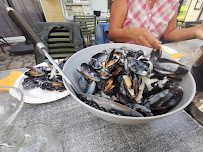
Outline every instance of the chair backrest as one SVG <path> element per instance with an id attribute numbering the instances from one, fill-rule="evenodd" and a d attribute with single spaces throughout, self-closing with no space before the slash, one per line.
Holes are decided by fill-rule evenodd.
<path id="1" fill-rule="evenodd" d="M 60 27 L 62 28 L 55 28 L 51 30 L 49 35 L 48 38 L 48 47 L 50 56 L 55 59 L 56 58 L 65 58 L 65 57 L 73 55 L 76 51 L 76 49 L 71 41 L 69 37 L 70 37 L 70 32 L 65 29 L 66 28 Z"/>
<path id="2" fill-rule="evenodd" d="M 78 23 L 80 26 L 83 36 L 86 36 L 91 34 L 95 34 L 96 24 L 96 15 L 74 15 L 74 22 Z"/>
<path id="3" fill-rule="evenodd" d="M 34 31 L 42 41 L 48 48 L 48 52 L 51 57 L 55 59 L 65 58 L 86 47 L 85 41 L 84 39 L 79 25 L 75 23 L 59 22 L 38 22 L 34 24 L 33 29 Z M 35 59 L 37 64 L 38 64 L 45 61 L 46 60 L 45 56 L 40 54 L 39 51 L 35 51 Z"/>

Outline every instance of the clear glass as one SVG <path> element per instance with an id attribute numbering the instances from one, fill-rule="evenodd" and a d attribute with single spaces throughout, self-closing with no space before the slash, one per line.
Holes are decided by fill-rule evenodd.
<path id="1" fill-rule="evenodd" d="M 198 109 L 202 112 L 203 112 L 203 92 L 196 92 L 196 94 L 193 100 L 193 102 Z"/>
<path id="2" fill-rule="evenodd" d="M 47 125 L 43 123 L 32 124 L 27 126 L 23 128 L 16 126 L 12 123 L 22 108 L 23 106 L 23 95 L 21 91 L 17 88 L 11 87 L 0 87 L 0 152 L 62 152 L 63 150 L 62 146 L 58 139 L 57 140 L 57 135 L 55 131 L 50 127 Z"/>

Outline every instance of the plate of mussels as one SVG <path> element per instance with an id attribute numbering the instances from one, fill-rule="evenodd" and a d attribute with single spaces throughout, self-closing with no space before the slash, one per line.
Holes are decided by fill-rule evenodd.
<path id="1" fill-rule="evenodd" d="M 102 101 L 99 102 L 90 97 L 88 98 L 81 98 L 81 96 L 77 96 L 72 89 L 67 86 L 71 94 L 82 106 L 95 115 L 105 120 L 116 123 L 123 124 L 137 124 L 147 122 L 168 116 L 177 112 L 185 108 L 191 102 L 194 97 L 196 90 L 195 82 L 189 70 L 189 68 L 181 64 L 160 49 L 156 50 L 142 46 L 119 43 L 113 44 L 105 44 L 91 47 L 81 50 L 70 57 L 65 64 L 63 70 L 78 90 L 83 93 L 93 95 L 95 99 L 98 95 Z M 120 107 L 117 103 L 129 108 Z"/>
<path id="2" fill-rule="evenodd" d="M 69 95 L 69 91 L 67 90 L 66 89 L 63 83 L 61 75 L 58 72 L 53 66 L 51 63 L 44 62 L 33 67 L 29 67 L 28 66 L 29 70 L 22 74 L 16 81 L 14 85 L 14 87 L 21 89 L 24 95 L 24 97 L 25 103 L 38 104 L 51 102 L 60 99 Z M 62 60 L 64 61 L 59 62 L 59 66 L 62 68 L 66 60 Z"/>

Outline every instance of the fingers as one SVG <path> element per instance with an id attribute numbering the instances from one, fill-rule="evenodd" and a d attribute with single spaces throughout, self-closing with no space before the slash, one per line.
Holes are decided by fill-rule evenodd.
<path id="1" fill-rule="evenodd" d="M 148 41 L 152 46 L 152 48 L 157 49 L 161 48 L 160 44 L 160 40 L 159 42 L 156 38 L 154 39 L 149 39 Z"/>
<path id="2" fill-rule="evenodd" d="M 136 44 L 148 47 L 155 49 L 157 49 L 161 48 L 160 43 L 161 45 L 161 41 L 159 41 L 155 38 L 150 38 L 140 37 L 142 38 L 138 38 L 140 39 L 135 41 Z"/>
<path id="3" fill-rule="evenodd" d="M 197 37 L 198 39 L 203 40 L 203 32 L 202 34 L 198 34 Z"/>
<path id="4" fill-rule="evenodd" d="M 157 39 L 151 32 L 147 32 L 150 34 L 148 34 L 149 36 L 147 38 L 148 43 L 153 47 L 151 48 L 157 49 L 161 48 L 160 43 L 161 45 L 161 41 L 157 40 Z"/>
<path id="5" fill-rule="evenodd" d="M 135 43 L 136 44 L 152 48 L 156 49 L 161 48 L 160 46 L 161 42 L 158 40 L 157 39 L 151 32 L 144 28 L 139 28 L 135 27 L 137 28 L 131 28 L 131 37 L 132 39 Z"/>
<path id="6" fill-rule="evenodd" d="M 142 43 L 144 42 L 140 39 L 137 39 L 135 42 L 134 40 L 135 44 L 143 46 L 146 46 Z"/>
<path id="7" fill-rule="evenodd" d="M 201 40 L 203 40 L 203 25 L 202 24 L 198 26 L 194 33 L 196 35 L 194 36 Z"/>
<path id="8" fill-rule="evenodd" d="M 154 47 L 146 40 L 148 39 L 146 39 L 142 40 L 143 47 L 144 46 L 152 48 Z"/>
<path id="9" fill-rule="evenodd" d="M 160 44 L 162 44 L 162 42 L 160 41 L 157 42 Z"/>

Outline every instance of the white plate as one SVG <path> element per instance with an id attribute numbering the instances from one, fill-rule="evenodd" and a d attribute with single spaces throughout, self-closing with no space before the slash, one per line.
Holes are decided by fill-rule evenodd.
<path id="1" fill-rule="evenodd" d="M 51 102 L 56 100 L 60 99 L 69 95 L 69 91 L 68 90 L 62 91 L 64 92 L 53 91 L 43 90 L 40 88 L 36 88 L 28 90 L 24 89 L 22 85 L 23 80 L 27 77 L 26 75 L 22 74 L 16 81 L 14 85 L 14 87 L 16 87 L 20 89 L 23 92 L 24 96 L 24 101 L 25 103 L 38 104 Z M 39 66 L 43 66 L 47 64 L 45 63 L 41 63 L 43 64 L 36 65 L 36 67 Z"/>

